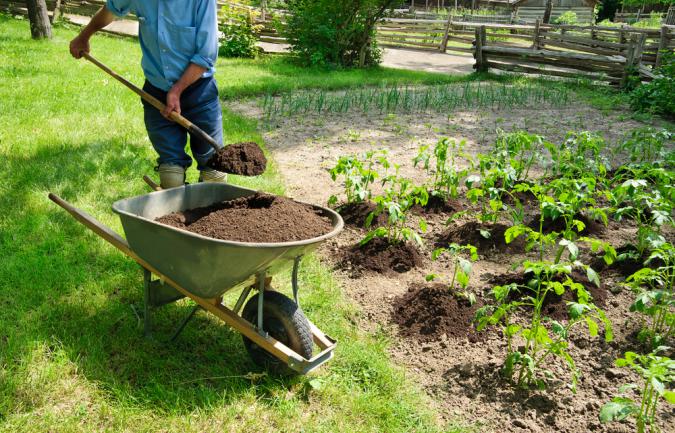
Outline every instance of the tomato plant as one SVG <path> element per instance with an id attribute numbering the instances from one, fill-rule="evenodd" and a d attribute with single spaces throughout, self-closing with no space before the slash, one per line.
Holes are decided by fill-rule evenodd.
<path id="1" fill-rule="evenodd" d="M 432 255 L 432 259 L 436 260 L 445 254 L 449 255 L 453 268 L 453 272 L 450 278 L 450 284 L 449 289 L 455 295 L 465 299 L 472 305 L 476 302 L 475 295 L 467 290 L 472 272 L 472 262 L 478 261 L 478 256 L 476 247 L 469 245 L 461 245 L 454 243 L 445 248 L 439 248 L 435 250 Z M 440 277 L 434 273 L 426 276 L 427 281 L 432 281 Z M 463 252 L 469 255 L 468 259 L 462 256 Z"/>
<path id="2" fill-rule="evenodd" d="M 366 220 L 366 227 L 370 227 L 374 218 L 381 214 L 387 214 L 387 224 L 368 232 L 360 244 L 364 245 L 377 237 L 387 239 L 388 243 L 392 245 L 411 240 L 421 245 L 422 240 L 416 231 L 406 226 L 407 216 L 411 208 L 417 204 L 424 206 L 428 201 L 429 196 L 426 188 L 422 186 L 416 186 L 408 179 L 393 175 L 382 181 L 386 186 L 383 194 L 372 198 L 377 206 L 376 210 L 369 215 Z M 426 224 L 424 220 L 420 220 L 420 229 L 426 232 Z"/>
<path id="3" fill-rule="evenodd" d="M 575 362 L 568 350 L 569 346 L 568 340 L 571 329 L 580 324 L 586 324 L 590 335 L 594 337 L 599 334 L 599 321 L 604 327 L 604 335 L 606 342 L 613 339 L 611 324 L 601 309 L 594 305 L 590 294 L 583 285 L 576 282 L 570 277 L 572 266 L 568 264 L 556 264 L 544 261 L 533 262 L 525 260 L 523 267 L 525 274 L 532 277 L 525 286 L 515 283 L 495 287 L 491 290 L 497 304 L 480 308 L 476 313 L 477 330 L 482 330 L 488 326 L 500 327 L 507 342 L 507 352 L 504 362 L 503 375 L 519 387 L 545 387 L 544 377 L 554 375 L 547 367 L 550 358 L 559 358 L 565 362 L 572 374 L 571 386 L 574 391 L 578 380 L 578 373 Z M 576 302 L 568 302 L 569 321 L 563 323 L 544 316 L 543 309 L 547 296 L 554 294 L 560 296 L 569 291 L 574 293 Z M 524 307 L 528 308 L 530 312 L 526 324 L 515 323 L 512 319 L 513 312 Z M 524 346 L 516 348 L 513 340 L 518 337 L 524 341 Z"/>
<path id="4" fill-rule="evenodd" d="M 675 248 L 670 244 L 664 244 L 651 253 L 645 264 L 659 263 L 660 265 L 655 269 L 648 267 L 639 270 L 627 278 L 627 285 L 637 293 L 637 297 L 630 307 L 631 311 L 640 313 L 652 319 L 650 324 L 643 323 L 643 329 L 640 336 L 643 341 L 648 340 L 654 347 L 662 344 L 675 335 L 675 293 L 672 286 L 675 281 Z"/>
<path id="5" fill-rule="evenodd" d="M 390 166 L 387 156 L 386 150 L 381 150 L 377 151 L 369 151 L 360 156 L 356 155 L 351 155 L 340 157 L 335 165 L 329 172 L 333 181 L 336 181 L 339 176 L 343 176 L 346 199 L 348 204 L 367 200 L 372 197 L 371 187 L 374 182 L 381 175 L 373 168 L 377 164 L 381 165 L 386 171 Z M 329 198 L 328 205 L 333 205 L 337 204 L 338 200 L 337 196 L 333 195 Z"/>
<path id="6" fill-rule="evenodd" d="M 623 385 L 619 388 L 620 396 L 615 397 L 601 408 L 599 417 L 602 422 L 620 421 L 631 417 L 636 419 L 638 433 L 643 433 L 647 432 L 654 433 L 663 431 L 657 426 L 657 407 L 662 400 L 670 404 L 675 404 L 675 391 L 668 389 L 669 385 L 675 381 L 675 360 L 657 354 L 669 348 L 661 346 L 653 352 L 645 355 L 641 355 L 633 352 L 625 352 L 624 357 L 616 360 L 614 365 L 624 368 L 629 368 L 639 374 L 643 381 L 641 385 L 631 383 Z M 626 395 L 631 390 L 639 390 L 640 398 L 636 400 Z"/>
<path id="7" fill-rule="evenodd" d="M 458 159 L 461 158 L 469 162 L 468 166 L 471 167 L 471 161 L 469 156 L 464 151 L 465 141 L 458 142 L 444 138 L 437 142 L 430 154 L 428 145 L 420 147 L 418 155 L 413 160 L 414 166 L 416 167 L 421 164 L 424 169 L 432 178 L 431 194 L 440 196 L 447 200 L 449 198 L 457 198 L 459 188 L 469 172 L 469 168 L 460 169 L 458 166 Z"/>

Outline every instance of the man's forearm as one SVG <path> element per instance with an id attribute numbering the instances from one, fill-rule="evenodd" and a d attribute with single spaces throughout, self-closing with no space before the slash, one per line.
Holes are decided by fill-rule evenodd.
<path id="1" fill-rule="evenodd" d="M 112 22 L 114 21 L 115 17 L 104 5 L 94 16 L 86 26 L 81 30 L 80 35 L 81 36 L 86 38 L 90 38 L 93 34 L 102 29 Z"/>
<path id="2" fill-rule="evenodd" d="M 203 75 L 206 70 L 205 68 L 193 63 L 190 63 L 183 73 L 181 77 L 172 87 L 167 94 L 166 102 L 166 106 L 162 113 L 165 117 L 170 118 L 172 112 L 181 113 L 180 100 L 181 95 L 184 90 L 199 79 Z"/>
<path id="3" fill-rule="evenodd" d="M 205 68 L 194 63 L 190 63 L 183 73 L 180 79 L 172 86 L 172 90 L 174 90 L 180 93 L 188 87 L 195 82 L 206 72 Z"/>

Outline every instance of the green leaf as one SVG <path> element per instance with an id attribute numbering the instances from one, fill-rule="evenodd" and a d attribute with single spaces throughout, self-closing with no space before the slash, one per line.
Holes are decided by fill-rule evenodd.
<path id="1" fill-rule="evenodd" d="M 569 304 L 569 314 L 572 319 L 576 319 L 580 318 L 583 314 L 586 308 L 587 307 L 582 304 L 576 303 L 573 302 Z"/>
<path id="2" fill-rule="evenodd" d="M 489 230 L 481 229 L 479 231 L 481 236 L 486 239 L 490 239 L 491 236 L 491 232 Z"/>
<path id="3" fill-rule="evenodd" d="M 613 421 L 620 421 L 627 418 L 638 409 L 633 402 L 619 401 L 613 401 L 608 403 L 607 403 L 601 408 L 599 416 L 601 422 L 605 423 Z"/>
<path id="4" fill-rule="evenodd" d="M 439 277 L 439 275 L 435 274 L 429 274 L 425 276 L 425 279 L 428 283 L 429 282 L 433 281 Z"/>
<path id="5" fill-rule="evenodd" d="M 469 276 L 464 272 L 458 269 L 456 278 L 458 283 L 459 283 L 462 288 L 466 288 L 468 286 L 469 280 Z"/>
<path id="6" fill-rule="evenodd" d="M 589 281 L 596 285 L 598 287 L 600 287 L 600 282 L 598 274 L 589 266 L 586 269 L 587 279 L 588 277 Z"/>
<path id="7" fill-rule="evenodd" d="M 592 319 L 590 317 L 586 317 L 585 320 L 588 326 L 589 332 L 590 336 L 595 338 L 598 334 L 599 325 Z"/>
<path id="8" fill-rule="evenodd" d="M 675 404 L 675 391 L 670 391 L 668 390 L 664 392 L 662 396 L 669 404 Z"/>

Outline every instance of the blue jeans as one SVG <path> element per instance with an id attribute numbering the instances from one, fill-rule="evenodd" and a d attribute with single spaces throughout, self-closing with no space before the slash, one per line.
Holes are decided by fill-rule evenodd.
<path id="1" fill-rule="evenodd" d="M 181 114 L 212 137 L 218 144 L 223 145 L 222 114 L 216 82 L 213 77 L 200 79 L 184 90 L 181 96 Z M 188 168 L 192 163 L 192 159 L 186 152 L 186 148 L 188 132 L 181 126 L 163 117 L 158 109 L 143 100 L 145 125 L 151 142 L 159 156 L 157 164 L 173 164 Z M 192 154 L 197 162 L 199 171 L 206 168 L 206 164 L 215 151 L 208 143 L 189 133 Z M 167 93 L 151 84 L 146 80 L 143 89 L 150 94 L 165 103 Z"/>

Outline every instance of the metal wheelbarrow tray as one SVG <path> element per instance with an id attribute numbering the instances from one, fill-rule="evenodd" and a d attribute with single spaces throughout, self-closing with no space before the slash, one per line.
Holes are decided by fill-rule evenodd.
<path id="1" fill-rule="evenodd" d="M 77 220 L 137 262 L 144 270 L 145 333 L 151 335 L 151 310 L 186 297 L 192 299 L 197 305 L 180 325 L 173 338 L 177 337 L 198 308 L 209 311 L 243 335 L 246 346 L 254 360 L 277 370 L 289 369 L 295 372 L 305 374 L 321 365 L 332 357 L 336 343 L 305 318 L 298 301 L 298 269 L 302 257 L 318 247 L 320 243 L 337 235 L 344 228 L 341 216 L 329 209 L 313 206 L 331 220 L 334 229 L 323 236 L 302 241 L 278 243 L 252 243 L 217 240 L 159 223 L 153 220 L 161 216 L 251 195 L 256 191 L 227 184 L 201 183 L 152 193 L 119 201 L 113 204 L 113 211 L 120 216 L 127 240 L 92 217 L 53 194 L 48 197 L 67 211 Z M 292 269 L 293 301 L 278 293 L 265 297 L 265 292 L 271 290 L 271 277 L 285 268 Z M 278 339 L 294 332 L 312 339 L 321 351 L 315 356 L 306 356 L 312 353 L 305 343 L 304 356 Z M 270 328 L 292 322 L 297 329 L 265 330 L 265 319 L 269 314 L 293 315 L 293 321 L 288 317 L 269 317 Z M 233 290 L 242 290 L 233 309 L 223 305 L 222 295 Z M 241 315 L 240 311 L 254 288 L 259 293 L 251 298 Z M 283 304 L 278 309 L 268 305 L 275 302 Z M 245 319 L 247 313 L 253 321 Z"/>

